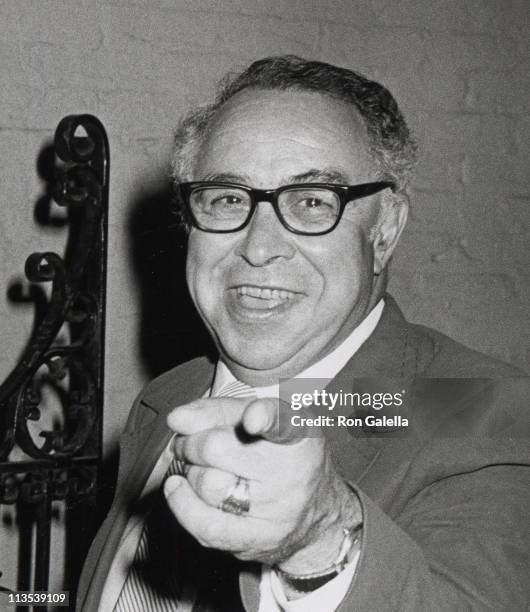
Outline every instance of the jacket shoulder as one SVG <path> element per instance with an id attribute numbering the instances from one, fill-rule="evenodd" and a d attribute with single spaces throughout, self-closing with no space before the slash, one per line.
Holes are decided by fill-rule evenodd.
<path id="1" fill-rule="evenodd" d="M 215 369 L 214 365 L 207 357 L 199 357 L 169 370 L 160 375 L 148 383 L 142 390 L 137 397 L 130 412 L 125 429 L 125 431 L 137 429 L 142 423 L 145 416 L 154 410 L 160 413 L 165 413 L 178 406 L 189 402 L 202 396 L 211 385 Z"/>
<path id="2" fill-rule="evenodd" d="M 466 377 L 473 378 L 505 378 L 527 376 L 525 372 L 512 365 L 468 347 L 454 340 L 448 336 L 436 330 L 422 325 L 409 323 L 409 329 L 410 339 L 416 347 L 417 370 L 419 375 L 431 377 L 458 378 Z"/>
<path id="3" fill-rule="evenodd" d="M 147 402 L 177 396 L 188 390 L 194 391 L 195 389 L 209 386 L 212 380 L 215 366 L 207 357 L 199 357 L 179 365 L 167 371 L 150 381 L 144 388 L 141 393 L 141 400 Z"/>

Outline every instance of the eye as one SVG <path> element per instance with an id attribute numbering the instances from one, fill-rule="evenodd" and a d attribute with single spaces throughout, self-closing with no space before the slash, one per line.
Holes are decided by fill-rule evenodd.
<path id="1" fill-rule="evenodd" d="M 223 194 L 221 195 L 212 196 L 210 201 L 210 205 L 220 207 L 230 207 L 239 205 L 243 204 L 243 200 L 240 196 L 231 194 Z"/>
<path id="2" fill-rule="evenodd" d="M 247 214 L 250 206 L 250 200 L 247 193 L 239 190 L 228 187 L 210 187 L 195 191 L 194 197 L 191 201 L 192 211 L 197 215 L 207 215 L 210 217 L 225 218 L 238 218 Z"/>
<path id="3" fill-rule="evenodd" d="M 325 207 L 329 207 L 330 205 L 329 203 L 320 198 L 314 197 L 307 197 L 299 200 L 298 205 L 305 208 L 314 209 Z"/>
<path id="4" fill-rule="evenodd" d="M 323 212 L 331 209 L 335 209 L 337 204 L 337 198 L 334 193 L 326 189 L 319 188 L 311 189 L 304 188 L 302 189 L 296 189 L 288 190 L 282 194 L 281 199 L 282 204 L 288 209 L 309 213 Z"/>
<path id="5" fill-rule="evenodd" d="M 327 215 L 336 210 L 336 201 L 333 195 L 329 195 L 325 193 L 320 192 L 314 193 L 305 193 L 293 194 L 292 200 L 290 203 L 290 207 L 293 212 L 300 215 L 302 214 L 314 216 L 317 215 Z"/>

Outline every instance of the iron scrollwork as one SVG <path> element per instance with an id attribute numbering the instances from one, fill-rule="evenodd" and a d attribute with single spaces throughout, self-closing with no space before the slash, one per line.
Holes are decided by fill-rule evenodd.
<path id="1" fill-rule="evenodd" d="M 61 120 L 55 132 L 54 145 L 55 154 L 62 163 L 58 168 L 53 189 L 53 200 L 66 210 L 70 230 L 64 258 L 53 252 L 33 253 L 26 259 L 25 274 L 30 283 L 46 283 L 50 285 L 47 307 L 17 365 L 0 387 L 0 504 L 34 504 L 36 517 L 35 590 L 47 590 L 49 569 L 51 501 L 65 500 L 72 506 L 94 494 L 101 452 L 107 228 L 109 176 L 109 146 L 105 129 L 96 117 L 84 114 L 68 116 Z M 44 386 L 54 389 L 60 400 L 61 418 L 47 419 L 42 390 Z"/>

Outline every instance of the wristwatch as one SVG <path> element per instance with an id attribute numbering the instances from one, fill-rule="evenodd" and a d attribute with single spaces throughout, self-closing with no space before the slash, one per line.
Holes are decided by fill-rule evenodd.
<path id="1" fill-rule="evenodd" d="M 329 567 L 324 570 L 308 574 L 299 575 L 290 573 L 283 570 L 276 566 L 275 569 L 283 581 L 288 585 L 297 591 L 304 593 L 314 591 L 333 579 L 346 567 L 351 560 L 351 554 L 356 543 L 360 538 L 363 524 L 359 523 L 355 528 L 343 528 L 344 536 L 336 561 Z"/>

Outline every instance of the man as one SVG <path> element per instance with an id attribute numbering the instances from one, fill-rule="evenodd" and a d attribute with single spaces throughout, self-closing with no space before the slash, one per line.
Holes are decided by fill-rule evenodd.
<path id="1" fill-rule="evenodd" d="M 514 369 L 467 349 L 435 331 L 407 323 L 386 290 L 389 262 L 407 218 L 407 187 L 415 157 L 415 147 L 393 97 L 380 85 L 347 70 L 294 57 L 259 60 L 224 87 L 214 104 L 194 113 L 180 125 L 173 168 L 184 219 L 190 226 L 186 277 L 192 298 L 220 353 L 217 365 L 201 358 L 170 371 L 149 385 L 134 406 L 122 440 L 121 463 L 115 502 L 89 554 L 79 589 L 78 608 L 85 610 L 232 610 L 287 611 L 376 610 L 522 610 L 526 603 L 524 573 L 527 566 L 528 453 L 519 412 L 524 381 Z M 400 437 L 403 427 L 355 428 L 338 433 L 329 427 L 304 436 L 277 427 L 287 407 L 277 408 L 279 378 L 330 379 L 325 391 L 335 393 L 376 377 L 404 381 L 415 398 L 407 408 L 415 433 Z M 434 381 L 415 385 L 414 379 L 471 379 L 447 389 Z M 164 499 L 154 501 L 163 485 Z"/>

